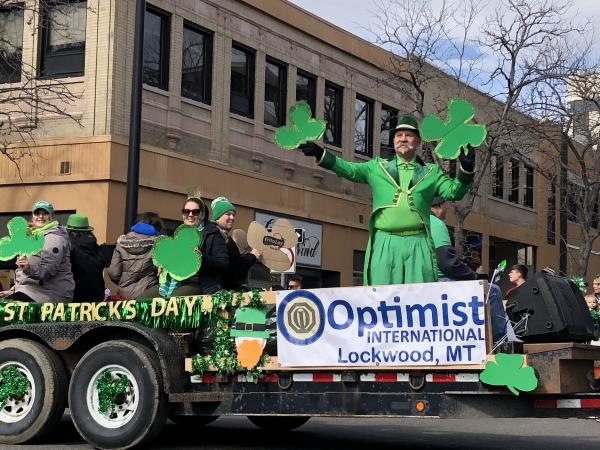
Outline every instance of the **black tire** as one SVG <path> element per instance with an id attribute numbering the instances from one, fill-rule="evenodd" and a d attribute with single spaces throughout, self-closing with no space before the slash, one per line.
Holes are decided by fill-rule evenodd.
<path id="1" fill-rule="evenodd" d="M 39 438 L 53 427 L 62 416 L 66 405 L 68 381 L 65 369 L 58 356 L 48 348 L 36 342 L 25 339 L 10 339 L 0 343 L 0 368 L 9 367 L 13 361 L 24 376 L 28 372 L 31 377 L 28 388 L 33 390 L 34 396 L 27 395 L 16 404 L 6 403 L 0 411 L 0 443 L 7 444 L 15 444 L 27 442 Z"/>
<path id="2" fill-rule="evenodd" d="M 85 440 L 96 447 L 105 449 L 128 448 L 148 442 L 160 432 L 166 420 L 168 410 L 167 397 L 164 393 L 159 361 L 155 353 L 135 342 L 123 340 L 105 342 L 89 350 L 78 363 L 73 373 L 69 389 L 69 406 L 74 425 Z M 97 394 L 95 381 L 107 367 L 112 373 L 129 372 L 129 395 L 125 395 L 117 409 L 124 409 L 122 418 L 112 416 L 108 413 L 100 413 L 93 397 Z M 135 402 L 131 408 L 132 412 L 128 413 L 128 401 Z"/>
<path id="3" fill-rule="evenodd" d="M 174 415 L 169 415 L 169 419 L 173 421 L 177 425 L 188 427 L 195 427 L 204 426 L 209 424 L 213 422 L 219 418 L 219 416 L 206 416 Z"/>
<path id="4" fill-rule="evenodd" d="M 256 426 L 267 431 L 278 432 L 283 432 L 292 430 L 298 428 L 306 423 L 310 418 L 310 416 L 247 416 L 250 421 Z"/>

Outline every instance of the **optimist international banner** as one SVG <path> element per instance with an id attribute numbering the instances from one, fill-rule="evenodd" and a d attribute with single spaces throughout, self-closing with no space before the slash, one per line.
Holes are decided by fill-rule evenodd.
<path id="1" fill-rule="evenodd" d="M 484 312 L 484 287 L 482 281 L 463 281 L 351 288 L 337 288 L 276 292 L 278 338 L 277 342 L 278 362 L 285 367 L 316 366 L 422 366 L 483 364 L 486 359 Z"/>

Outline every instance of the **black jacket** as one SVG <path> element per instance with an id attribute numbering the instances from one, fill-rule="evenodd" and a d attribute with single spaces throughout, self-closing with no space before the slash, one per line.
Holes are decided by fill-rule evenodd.
<path id="1" fill-rule="evenodd" d="M 442 246 L 436 249 L 437 264 L 441 272 L 447 277 L 455 281 L 472 280 L 477 279 L 477 276 L 469 266 L 456 255 L 455 250 L 453 246 Z"/>
<path id="2" fill-rule="evenodd" d="M 105 293 L 105 285 L 103 275 L 103 270 L 105 266 L 105 261 L 100 251 L 95 236 L 85 235 L 78 238 L 71 238 L 71 268 L 75 284 L 75 288 L 73 297 L 73 301 L 78 302 L 103 301 Z"/>
<path id="3" fill-rule="evenodd" d="M 211 294 L 223 288 L 225 277 L 229 269 L 229 258 L 225 239 L 215 222 L 208 221 L 202 233 L 202 242 L 200 248 L 202 257 L 201 266 L 195 280 L 200 284 L 203 294 Z"/>
<path id="4" fill-rule="evenodd" d="M 233 240 L 229 239 L 226 244 L 229 260 L 229 269 L 224 281 L 224 288 L 228 290 L 234 290 L 238 291 L 244 288 L 244 284 L 247 279 L 248 273 L 251 267 L 255 264 L 257 259 L 254 255 L 249 253 L 241 254 L 237 246 Z"/>

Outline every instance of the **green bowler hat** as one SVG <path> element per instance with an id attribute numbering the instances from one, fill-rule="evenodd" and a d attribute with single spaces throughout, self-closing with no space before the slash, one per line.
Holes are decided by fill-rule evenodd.
<path id="1" fill-rule="evenodd" d="M 71 214 L 68 219 L 66 226 L 66 230 L 79 231 L 92 231 L 95 229 L 89 225 L 88 217 L 82 214 Z"/>
<path id="2" fill-rule="evenodd" d="M 414 131 L 420 138 L 420 134 L 417 121 L 415 117 L 411 115 L 404 115 L 399 117 L 394 131 L 403 130 L 409 130 Z"/>
<path id="3" fill-rule="evenodd" d="M 266 328 L 266 310 L 250 307 L 237 308 L 235 315 L 235 320 L 230 331 L 230 335 L 233 337 L 242 337 L 263 338 L 267 339 L 269 336 L 269 332 Z"/>

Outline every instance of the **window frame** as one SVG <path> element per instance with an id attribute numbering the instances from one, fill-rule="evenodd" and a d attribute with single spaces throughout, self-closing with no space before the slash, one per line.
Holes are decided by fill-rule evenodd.
<path id="1" fill-rule="evenodd" d="M 298 77 L 304 77 L 309 81 L 308 86 L 309 95 L 308 96 L 307 102 L 311 108 L 312 114 L 314 118 L 316 114 L 317 81 L 317 77 L 301 69 L 297 69 L 296 78 L 296 101 L 304 100 L 306 99 L 298 99 Z"/>
<path id="2" fill-rule="evenodd" d="M 265 111 L 263 113 L 263 120 L 266 125 L 276 127 L 282 126 L 286 124 L 287 108 L 287 84 L 288 64 L 273 57 L 267 56 L 265 60 L 265 91 L 263 101 L 263 107 Z M 267 63 L 278 67 L 279 71 L 279 81 L 278 92 L 280 99 L 279 107 L 276 111 L 277 124 L 267 123 L 266 120 L 266 89 L 267 85 L 266 78 Z"/>
<path id="3" fill-rule="evenodd" d="M 235 114 L 252 119 L 254 118 L 255 87 L 256 81 L 255 75 L 256 71 L 256 50 L 249 47 L 236 41 L 232 41 L 231 52 L 232 54 L 234 49 L 243 52 L 248 56 L 246 74 L 247 79 L 246 82 L 246 88 L 248 92 L 248 112 L 236 109 L 233 106 L 233 102 L 232 77 L 230 77 L 230 101 L 229 112 Z M 230 74 L 232 73 L 234 65 L 230 64 Z"/>
<path id="4" fill-rule="evenodd" d="M 43 6 L 40 12 L 41 16 L 38 28 L 39 34 L 39 38 L 37 74 L 39 79 L 47 79 L 77 77 L 85 75 L 85 58 L 87 43 L 87 0 L 69 0 L 60 2 L 57 1 L 49 2 Z M 85 38 L 82 49 L 78 50 L 73 50 L 58 54 L 55 52 L 49 52 L 49 41 L 51 28 L 48 21 L 48 15 L 49 11 L 52 6 L 61 6 L 67 4 L 74 4 L 81 3 L 85 4 L 84 8 L 86 12 L 86 21 Z M 55 69 L 48 69 L 48 63 L 59 58 L 64 58 L 69 57 L 76 61 L 70 63 L 74 66 L 81 63 L 81 68 L 75 67 L 71 71 L 60 72 Z M 64 65 L 53 63 L 57 66 L 61 67 Z"/>
<path id="5" fill-rule="evenodd" d="M 323 141 L 325 144 L 341 148 L 342 144 L 343 128 L 343 87 L 327 80 L 325 81 L 324 96 L 324 116 L 326 123 L 326 129 L 323 137 Z M 327 91 L 329 88 L 335 92 L 335 96 L 334 100 L 337 105 L 334 118 L 335 122 L 335 129 L 334 127 L 335 134 L 332 141 L 327 140 L 327 132 L 329 123 L 326 116 L 325 102 L 327 97 Z"/>
<path id="6" fill-rule="evenodd" d="M 533 209 L 535 201 L 534 196 L 534 186 L 535 182 L 534 173 L 534 168 L 527 164 L 523 164 L 524 169 L 525 183 L 525 188 L 523 200 L 523 206 Z"/>
<path id="7" fill-rule="evenodd" d="M 520 204 L 520 161 L 514 158 L 509 159 L 510 167 L 510 188 L 508 194 L 508 201 L 516 204 Z"/>
<path id="8" fill-rule="evenodd" d="M 143 76 L 143 83 L 161 90 L 169 91 L 170 65 L 170 46 L 171 24 L 171 14 L 168 12 L 146 2 L 146 8 L 145 13 L 153 14 L 161 18 L 161 25 L 159 65 L 159 79 L 158 83 L 152 83 Z"/>
<path id="9" fill-rule="evenodd" d="M 504 199 L 505 189 L 505 181 L 504 177 L 505 171 L 505 161 L 502 157 L 498 156 L 494 156 L 492 167 L 491 165 L 493 183 L 492 188 L 492 197 L 500 199 Z"/>
<path id="10" fill-rule="evenodd" d="M 181 80 L 181 96 L 185 98 L 209 105 L 212 103 L 212 87 L 213 51 L 214 33 L 210 30 L 204 28 L 194 23 L 184 19 L 182 37 L 182 52 L 181 69 L 182 73 Z M 186 29 L 202 35 L 204 40 L 203 57 L 203 73 L 204 91 L 200 97 L 184 94 L 183 59 L 183 53 L 185 48 L 184 43 L 184 35 Z"/>
<path id="11" fill-rule="evenodd" d="M 380 119 L 379 117 L 380 125 L 380 156 L 388 159 L 395 156 L 395 152 L 393 144 L 393 138 L 392 131 L 395 127 L 398 118 L 399 110 L 390 106 L 381 103 Z M 388 136 L 387 140 L 388 144 L 383 144 L 381 137 L 385 131 L 382 129 L 384 125 L 383 120 L 383 112 L 386 111 L 392 113 L 389 121 L 389 128 L 387 132 Z"/>
<path id="12" fill-rule="evenodd" d="M 374 101 L 367 97 L 357 93 L 355 99 L 354 106 L 354 137 L 353 141 L 355 154 L 367 157 L 373 157 L 373 150 L 374 106 Z M 357 151 L 356 140 L 356 127 L 357 121 L 356 110 L 356 106 L 359 101 L 364 103 L 366 106 L 366 122 L 365 129 L 366 133 L 365 140 L 365 152 Z"/>

